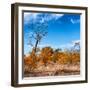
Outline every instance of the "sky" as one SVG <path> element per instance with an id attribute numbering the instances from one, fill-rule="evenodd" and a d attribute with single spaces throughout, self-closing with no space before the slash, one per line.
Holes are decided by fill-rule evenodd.
<path id="1" fill-rule="evenodd" d="M 32 26 L 36 26 L 38 21 L 39 23 L 42 27 L 42 23 L 46 23 L 47 25 L 47 29 L 46 27 L 47 33 L 48 34 L 44 37 L 42 39 L 38 46 L 39 48 L 43 48 L 44 47 L 49 46 L 55 49 L 60 48 L 64 49 L 67 48 L 71 48 L 74 44 L 76 42 L 80 42 L 80 14 L 65 14 L 61 13 L 63 14 L 59 13 L 61 14 L 51 13 L 45 13 L 37 12 L 39 13 L 31 12 L 24 12 L 23 22 L 24 30 L 23 28 L 24 32 L 23 30 L 24 34 L 24 54 L 28 54 L 32 49 L 31 45 L 27 44 L 32 41 L 32 44 L 35 44 L 35 40 L 34 39 L 30 40 L 29 38 L 31 34 L 32 35 L 33 34 L 34 36 Z"/>

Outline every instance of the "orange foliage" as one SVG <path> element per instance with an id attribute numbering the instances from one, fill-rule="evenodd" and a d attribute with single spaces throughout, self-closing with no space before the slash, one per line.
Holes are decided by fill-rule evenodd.
<path id="1" fill-rule="evenodd" d="M 53 49 L 49 47 L 46 47 L 42 49 L 40 55 L 40 60 L 42 60 L 44 64 L 47 64 L 51 57 L 53 53 Z"/>
<path id="2" fill-rule="evenodd" d="M 54 52 L 54 50 L 50 47 L 46 47 L 42 48 L 42 49 L 39 54 L 36 54 L 33 49 L 32 52 L 27 58 L 25 55 L 24 60 L 24 65 L 28 66 L 30 68 L 28 69 L 33 69 L 37 67 L 37 65 L 45 65 L 45 66 L 49 63 L 54 62 L 52 63 L 65 64 L 76 64 L 74 63 L 78 64 L 76 63 L 80 62 L 80 53 L 76 52 Z"/>

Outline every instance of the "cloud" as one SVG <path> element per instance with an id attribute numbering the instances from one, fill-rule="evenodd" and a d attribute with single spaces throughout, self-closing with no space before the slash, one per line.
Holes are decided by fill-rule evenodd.
<path id="1" fill-rule="evenodd" d="M 71 43 L 73 47 L 76 43 L 80 44 L 80 40 L 75 40 L 71 42 Z"/>
<path id="2" fill-rule="evenodd" d="M 24 13 L 24 18 L 28 19 L 30 16 L 34 18 L 36 18 L 38 14 L 39 13 L 33 13 L 35 14 L 31 13 Z"/>
<path id="3" fill-rule="evenodd" d="M 77 42 L 78 43 L 80 44 L 80 40 L 76 40 L 72 41 L 72 43 L 74 46 Z"/>
<path id="4" fill-rule="evenodd" d="M 56 20 L 62 17 L 64 14 L 47 14 L 49 15 L 45 17 L 47 21 L 49 21 L 53 19 Z"/>
<path id="5" fill-rule="evenodd" d="M 69 43 L 64 44 L 60 45 L 53 45 L 49 43 L 44 44 L 40 44 L 37 46 L 41 49 L 45 47 L 49 47 L 49 45 L 52 49 L 53 47 L 53 51 L 54 50 L 58 48 L 62 49 L 62 51 L 66 49 L 70 50 L 74 47 L 75 43 L 79 43 L 80 45 L 80 40 L 76 40 L 72 41 Z M 25 47 L 24 49 L 25 53 L 24 51 L 25 54 L 29 53 L 32 49 L 33 48 L 29 45 L 25 44 L 24 47 Z M 80 48 L 76 47 L 73 49 L 77 50 Z"/>
<path id="6" fill-rule="evenodd" d="M 71 42 L 66 44 L 60 45 L 60 48 L 66 49 L 64 48 L 70 48 L 75 47 L 73 46 L 77 43 L 80 44 L 80 40 L 75 40 Z"/>
<path id="7" fill-rule="evenodd" d="M 32 14 L 34 13 L 30 13 L 26 12 L 28 13 L 24 13 L 24 23 L 27 24 L 31 21 L 33 20 L 31 19 L 36 19 L 38 14 L 39 13 Z"/>
<path id="8" fill-rule="evenodd" d="M 55 49 L 59 48 L 63 49 L 67 49 L 65 48 L 69 49 L 73 47 L 74 47 L 75 44 L 78 43 L 80 44 L 80 40 L 74 40 L 69 43 L 64 44 L 60 45 L 56 45 L 48 44 L 40 44 L 39 47 L 42 48 L 48 46 L 49 46 Z"/>
<path id="9" fill-rule="evenodd" d="M 41 48 L 51 46 L 50 44 L 40 44 L 39 47 Z"/>
<path id="10" fill-rule="evenodd" d="M 63 16 L 65 15 L 63 14 L 53 14 L 53 16 L 56 20 L 62 17 Z"/>
<path id="11" fill-rule="evenodd" d="M 75 24 L 80 22 L 80 20 L 79 19 L 75 20 L 71 18 L 70 20 L 72 24 Z"/>
<path id="12" fill-rule="evenodd" d="M 53 19 L 53 20 L 57 20 L 63 16 L 65 15 L 63 14 L 54 14 L 44 13 L 46 14 L 42 13 L 33 13 L 27 12 L 25 13 L 24 14 L 24 23 L 27 24 L 33 21 L 36 22 L 38 19 L 39 17 L 40 22 L 43 23 L 46 21 L 49 21 Z"/>
<path id="13" fill-rule="evenodd" d="M 73 47 L 73 44 L 72 43 L 68 43 L 66 44 L 60 45 L 60 48 L 64 49 L 68 48 L 66 49 Z"/>

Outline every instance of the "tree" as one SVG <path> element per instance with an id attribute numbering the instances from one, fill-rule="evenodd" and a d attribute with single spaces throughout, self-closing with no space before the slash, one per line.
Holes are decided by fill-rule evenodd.
<path id="1" fill-rule="evenodd" d="M 80 52 L 80 41 L 76 41 L 78 42 L 74 42 L 74 44 L 72 48 L 71 47 L 71 52 Z"/>
<path id="2" fill-rule="evenodd" d="M 48 62 L 49 60 L 50 62 L 50 59 L 53 54 L 53 49 L 50 47 L 46 47 L 42 48 L 40 56 L 41 56 L 41 57 L 42 62 L 43 60 L 45 67 Z"/>
<path id="3" fill-rule="evenodd" d="M 59 52 L 63 50 L 61 48 L 57 48 L 57 50 L 56 48 L 54 52 Z"/>
<path id="4" fill-rule="evenodd" d="M 41 22 L 42 18 L 42 17 L 38 17 L 36 21 L 34 20 L 33 19 L 29 27 L 29 29 L 30 29 L 32 33 L 30 34 L 29 41 L 29 45 L 31 45 L 34 49 L 35 54 L 36 52 L 36 50 L 39 43 L 41 42 L 42 38 L 46 36 L 47 34 L 47 28 L 48 24 L 47 26 L 47 21 Z M 43 17 L 43 18 L 44 18 L 45 17 Z"/>
<path id="5" fill-rule="evenodd" d="M 74 46 L 74 50 L 75 48 L 77 52 L 80 52 L 80 42 L 76 42 Z"/>

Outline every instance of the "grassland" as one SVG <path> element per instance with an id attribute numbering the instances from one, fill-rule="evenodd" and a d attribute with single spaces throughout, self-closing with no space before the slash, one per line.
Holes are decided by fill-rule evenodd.
<path id="1" fill-rule="evenodd" d="M 32 51 L 28 56 L 24 56 L 24 76 L 27 77 L 32 77 L 47 76 L 58 76 L 73 75 L 79 75 L 80 73 L 80 53 L 76 51 L 62 51 L 58 49 L 56 50 L 54 50 L 50 47 L 45 47 L 40 50 L 38 51 L 37 49 L 37 53 L 34 52 L 34 48 Z"/>

